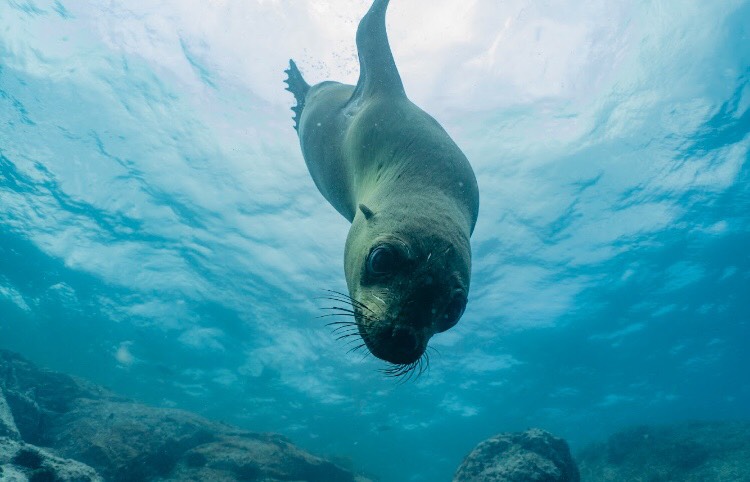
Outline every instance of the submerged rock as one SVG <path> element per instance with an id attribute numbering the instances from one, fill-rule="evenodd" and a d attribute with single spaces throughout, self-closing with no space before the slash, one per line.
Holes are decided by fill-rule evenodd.
<path id="1" fill-rule="evenodd" d="M 199 482 L 209 480 L 213 481 L 258 480 L 293 480 L 343 482 L 353 481 L 366 482 L 364 478 L 352 478 L 351 474 L 330 463 L 306 453 L 280 437 L 275 442 L 270 444 L 263 440 L 240 434 L 234 436 L 227 436 L 216 442 L 201 445 L 183 454 L 175 469 L 167 480 L 174 481 L 192 481 Z M 255 455 L 251 459 L 246 456 L 249 452 Z"/>
<path id="2" fill-rule="evenodd" d="M 249 481 L 368 482 L 364 479 L 330 462 L 303 451 L 281 436 L 244 431 L 179 410 L 149 407 L 120 397 L 102 388 L 69 376 L 40 369 L 15 354 L 0 349 L 0 480 L 75 481 L 105 480 L 110 481 Z M 29 450 L 20 460 L 27 465 L 12 462 L 20 450 Z M 33 470 L 48 471 L 31 478 Z M 28 454 L 38 454 L 41 461 Z"/>
<path id="3" fill-rule="evenodd" d="M 521 433 L 506 433 L 495 436 L 481 443 L 466 457 L 454 476 L 453 482 L 579 482 L 579 474 L 567 444 L 563 439 L 557 438 L 544 430 L 532 429 Z"/>
<path id="4" fill-rule="evenodd" d="M 0 437 L 6 437 L 12 440 L 20 440 L 21 437 L 16 426 L 9 406 L 5 398 L 2 388 L 0 388 Z"/>
<path id="5" fill-rule="evenodd" d="M 693 422 L 659 427 L 636 427 L 613 435 L 606 442 L 592 445 L 582 451 L 578 458 L 582 478 L 588 482 L 628 481 L 635 482 L 668 482 L 672 481 L 691 482 L 750 482 L 750 422 Z"/>
<path id="6" fill-rule="evenodd" d="M 61 482 L 99 482 L 104 481 L 93 468 L 76 461 L 58 457 L 43 449 L 4 437 L 0 437 L 0 480 L 9 482 L 14 481 L 24 482 L 29 481 L 36 482 L 50 481 Z"/>

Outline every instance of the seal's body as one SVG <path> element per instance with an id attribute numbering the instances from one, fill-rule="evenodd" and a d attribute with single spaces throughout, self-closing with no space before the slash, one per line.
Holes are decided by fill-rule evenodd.
<path id="1" fill-rule="evenodd" d="M 360 78 L 356 86 L 327 81 L 309 87 L 292 61 L 287 82 L 297 101 L 295 121 L 304 158 L 315 184 L 326 199 L 352 224 L 345 249 L 345 273 L 359 332 L 370 351 L 380 358 L 398 365 L 414 365 L 421 357 L 431 336 L 454 325 L 463 313 L 469 288 L 470 270 L 470 237 L 478 215 L 478 191 L 475 177 L 466 157 L 439 124 L 407 98 L 389 46 L 385 28 L 385 13 L 390 0 L 376 0 L 356 31 L 360 63 Z"/>

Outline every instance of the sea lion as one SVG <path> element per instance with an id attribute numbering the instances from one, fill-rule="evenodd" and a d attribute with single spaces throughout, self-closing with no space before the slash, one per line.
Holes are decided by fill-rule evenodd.
<path id="1" fill-rule="evenodd" d="M 407 97 L 388 42 L 384 18 L 389 0 L 376 0 L 360 22 L 356 37 L 360 66 L 359 80 L 356 86 L 329 81 L 309 86 L 291 59 L 286 82 L 297 102 L 294 119 L 304 159 L 317 188 L 336 210 L 352 223 L 345 246 L 345 274 L 349 292 L 350 314 L 355 318 L 356 332 L 373 355 L 393 364 L 391 374 L 402 375 L 419 365 L 431 337 L 454 326 L 463 314 L 469 293 L 471 260 L 470 238 L 478 216 L 479 198 L 477 182 L 467 158 L 438 122 L 410 101 Z"/>

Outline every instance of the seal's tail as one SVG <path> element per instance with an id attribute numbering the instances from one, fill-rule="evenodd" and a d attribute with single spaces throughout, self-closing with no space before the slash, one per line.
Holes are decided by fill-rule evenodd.
<path id="1" fill-rule="evenodd" d="M 289 91 L 295 96 L 297 104 L 292 109 L 296 115 L 292 118 L 295 122 L 294 129 L 298 130 L 301 116 L 305 103 L 305 99 L 310 87 L 302 76 L 294 61 L 290 59 L 290 68 L 284 71 L 288 77 L 284 81 L 289 86 L 285 89 Z"/>

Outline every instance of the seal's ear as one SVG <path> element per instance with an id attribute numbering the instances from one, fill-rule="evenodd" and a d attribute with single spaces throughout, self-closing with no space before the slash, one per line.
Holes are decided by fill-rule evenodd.
<path id="1" fill-rule="evenodd" d="M 373 211 L 363 204 L 359 204 L 359 206 L 358 206 L 360 210 L 364 215 L 367 220 L 371 219 L 374 215 Z"/>

